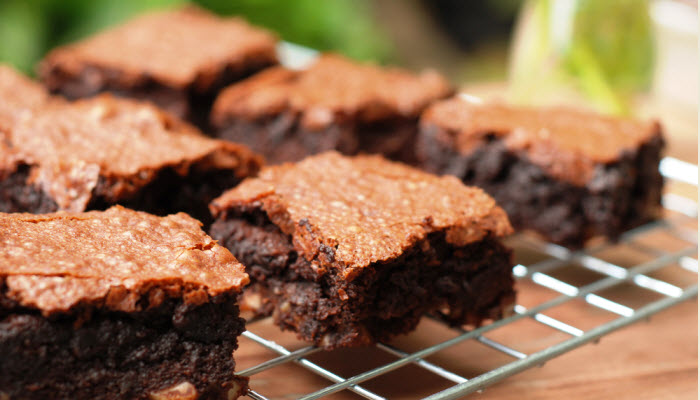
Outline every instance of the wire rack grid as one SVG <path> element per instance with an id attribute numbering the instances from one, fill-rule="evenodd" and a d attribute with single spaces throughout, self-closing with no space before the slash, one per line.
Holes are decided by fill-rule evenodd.
<path id="1" fill-rule="evenodd" d="M 662 198 L 667 217 L 628 231 L 616 243 L 604 242 L 576 252 L 523 235 L 516 237 L 516 245 L 534 249 L 547 257 L 530 264 L 518 264 L 512 270 L 516 278 L 558 293 L 556 297 L 528 308 L 515 304 L 513 315 L 475 329 L 450 328 L 455 335 L 448 339 L 416 351 L 405 351 L 389 344 L 379 343 L 375 347 L 393 357 L 392 361 L 349 377 L 345 377 L 310 360 L 309 356 L 322 350 L 311 345 L 295 350 L 290 350 L 272 340 L 254 333 L 256 321 L 252 321 L 243 336 L 278 356 L 242 371 L 238 375 L 251 377 L 251 388 L 247 396 L 257 400 L 267 400 L 266 394 L 255 391 L 256 374 L 285 364 L 294 363 L 327 380 L 329 385 L 312 393 L 304 395 L 300 399 L 317 399 L 344 390 L 350 391 L 364 398 L 377 400 L 386 398 L 362 386 L 363 382 L 379 377 L 404 366 L 411 364 L 451 382 L 452 386 L 426 397 L 432 400 L 456 399 L 477 391 L 508 377 L 533 367 L 590 342 L 594 342 L 609 333 L 641 320 L 686 300 L 694 298 L 698 295 L 697 274 L 698 270 L 697 249 L 697 204 L 695 200 L 668 193 Z M 474 341 L 506 355 L 510 361 L 475 377 L 468 378 L 426 359 L 431 355 L 467 341 Z M 492 330 L 507 328 L 522 319 L 528 319 L 548 328 L 565 334 L 567 339 L 538 351 L 529 354 L 484 336 Z M 547 315 L 548 310 L 578 299 L 587 306 L 614 314 L 614 319 L 585 330 Z M 661 297 L 635 309 L 600 294 L 623 284 L 631 285 L 653 292 Z M 676 181 L 697 188 L 698 167 L 667 156 L 662 162 L 660 168 L 668 182 Z M 646 255 L 645 261 L 634 265 L 621 266 L 597 254 L 619 245 L 629 246 Z M 576 286 L 554 276 L 557 270 L 573 263 L 584 269 L 595 272 L 601 278 L 580 286 Z M 692 273 L 694 280 L 683 287 L 651 276 L 655 271 L 674 265 Z M 655 232 L 663 232 L 684 245 L 672 251 L 638 240 L 643 236 Z"/>
<path id="2" fill-rule="evenodd" d="M 249 321 L 244 337 L 278 356 L 239 372 L 238 375 L 251 377 L 251 388 L 247 396 L 257 400 L 269 400 L 264 394 L 255 391 L 256 374 L 290 363 L 296 364 L 330 382 L 328 386 L 298 398 L 305 400 L 317 399 L 342 391 L 349 391 L 368 399 L 378 400 L 386 398 L 360 385 L 408 365 L 413 365 L 452 383 L 450 387 L 425 398 L 432 400 L 444 400 L 461 398 L 525 370 L 542 365 L 547 361 L 588 343 L 596 342 L 603 336 L 633 323 L 647 319 L 654 314 L 687 300 L 697 297 L 698 251 L 697 224 L 698 208 L 695 200 L 670 193 L 664 195 L 662 203 L 667 212 L 666 217 L 628 231 L 616 243 L 606 242 L 578 251 L 574 251 L 524 235 L 518 235 L 511 245 L 530 249 L 546 256 L 536 262 L 516 265 L 512 272 L 518 281 L 526 281 L 555 292 L 558 296 L 527 308 L 519 304 L 515 305 L 511 316 L 472 330 L 450 327 L 455 336 L 415 351 L 405 351 L 386 343 L 375 344 L 376 348 L 396 359 L 350 377 L 345 377 L 310 360 L 310 356 L 323 350 L 314 346 L 307 346 L 294 350 L 290 350 L 276 342 L 251 331 L 260 320 Z M 511 361 L 469 379 L 425 358 L 468 341 L 475 341 L 507 356 Z M 527 319 L 566 335 L 567 339 L 538 351 L 527 354 L 485 336 L 488 332 L 513 326 L 516 322 Z M 615 318 L 585 330 L 550 316 L 545 312 L 578 299 L 590 307 L 612 313 Z M 668 183 L 675 182 L 692 187 L 697 193 L 698 183 L 698 166 L 670 157 L 665 157 L 660 164 L 660 170 Z M 659 300 L 649 302 L 635 309 L 598 293 L 627 284 L 661 295 Z M 318 51 L 283 41 L 277 48 L 281 63 L 290 68 L 303 68 L 318 56 Z M 633 265 L 623 266 L 597 255 L 620 245 L 629 246 L 646 255 L 645 261 Z M 601 277 L 580 287 L 553 276 L 557 271 L 572 263 L 584 269 L 597 273 Z M 649 275 L 674 264 L 690 272 L 694 278 L 682 287 Z M 653 232 L 664 232 L 683 245 L 672 252 L 657 244 L 649 244 L 638 239 Z"/>

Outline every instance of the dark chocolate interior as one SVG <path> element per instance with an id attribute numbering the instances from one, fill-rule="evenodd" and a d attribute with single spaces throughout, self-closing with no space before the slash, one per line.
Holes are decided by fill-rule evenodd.
<path id="1" fill-rule="evenodd" d="M 365 267 L 357 277 L 350 281 L 344 279 L 337 268 L 321 271 L 297 253 L 289 236 L 283 233 L 260 211 L 251 211 L 238 215 L 216 220 L 211 229 L 211 235 L 231 251 L 246 266 L 252 282 L 248 289 L 263 297 L 257 312 L 261 314 L 272 314 L 276 323 L 284 329 L 296 331 L 299 337 L 329 348 L 369 344 L 387 339 L 394 335 L 411 331 L 425 313 L 434 313 L 455 326 L 466 323 L 479 324 L 483 319 L 500 317 L 503 310 L 512 303 L 514 297 L 510 253 L 497 239 L 490 237 L 463 247 L 454 247 L 445 242 L 444 233 L 434 233 L 417 243 L 398 258 Z M 333 260 L 334 249 L 323 245 L 319 250 L 326 259 Z"/>
<path id="2" fill-rule="evenodd" d="M 395 117 L 370 123 L 362 123 L 348 118 L 336 121 L 324 128 L 313 130 L 302 126 L 300 114 L 292 112 L 285 112 L 278 115 L 252 120 L 240 118 L 230 121 L 216 133 L 218 137 L 249 146 L 252 150 L 264 155 L 268 164 L 277 164 L 298 161 L 309 155 L 317 154 L 325 151 L 334 150 L 346 155 L 354 155 L 360 153 L 381 154 L 388 158 L 412 164 L 416 161 L 413 152 L 418 121 L 414 118 Z"/>
<path id="3" fill-rule="evenodd" d="M 119 204 L 125 207 L 148 212 L 162 216 L 179 212 L 185 212 L 199 220 L 207 227 L 212 220 L 208 205 L 212 200 L 228 189 L 238 184 L 240 180 L 231 170 L 204 170 L 192 169 L 184 176 L 180 175 L 172 168 L 163 168 L 153 180 L 133 195 L 115 199 L 104 194 L 109 192 L 108 188 L 110 183 L 101 177 L 96 187 L 93 191 L 93 197 L 87 208 L 91 210 L 104 210 L 115 204 Z"/>
<path id="4" fill-rule="evenodd" d="M 87 206 L 87 210 L 104 210 L 115 204 L 119 204 L 125 207 L 160 215 L 166 215 L 178 212 L 185 212 L 198 219 L 206 226 L 211 223 L 212 219 L 207 205 L 224 191 L 236 185 L 240 180 L 231 170 L 200 170 L 193 167 L 186 176 L 179 175 L 173 168 L 163 168 L 153 180 L 130 195 L 121 195 L 116 198 L 111 194 L 110 185 L 124 184 L 118 177 L 111 182 L 101 176 L 93 190 L 92 197 Z M 28 182 L 31 166 L 24 164 L 18 167 L 16 171 L 0 182 L 0 212 L 16 212 L 47 213 L 56 211 L 58 207 L 54 200 L 39 187 Z"/>
<path id="5" fill-rule="evenodd" d="M 119 96 L 149 101 L 181 118 L 188 120 L 201 128 L 205 132 L 209 131 L 208 123 L 210 110 L 216 95 L 225 87 L 235 82 L 245 78 L 265 68 L 275 64 L 274 60 L 265 57 L 258 59 L 250 59 L 243 65 L 229 65 L 222 68 L 205 87 L 197 87 L 196 82 L 192 82 L 191 86 L 183 88 L 176 88 L 165 85 L 154 78 L 146 75 L 126 86 L 120 80 L 122 74 L 119 70 L 88 65 L 84 65 L 80 73 L 76 74 L 65 71 L 59 66 L 54 66 L 44 78 L 44 82 L 52 93 L 61 95 L 72 100 L 94 96 L 100 93 L 108 92 Z"/>
<path id="6" fill-rule="evenodd" d="M 448 133 L 436 126 L 432 125 L 422 127 L 418 140 L 418 150 L 421 166 L 429 172 L 456 175 L 468 185 L 479 186 L 495 198 L 496 202 L 505 209 L 513 226 L 517 229 L 528 229 L 539 233 L 550 241 L 573 248 L 582 247 L 587 239 L 602 235 L 614 240 L 626 230 L 644 223 L 656 217 L 659 209 L 663 179 L 658 169 L 663 141 L 660 136 L 655 136 L 636 151 L 623 153 L 614 163 L 596 165 L 592 179 L 584 187 L 554 178 L 539 166 L 532 163 L 524 152 L 515 152 L 508 149 L 502 140 L 494 136 L 487 137 L 482 145 L 466 156 L 456 151 Z"/>
<path id="7" fill-rule="evenodd" d="M 3 179 L 0 179 L 0 212 L 10 213 L 15 212 L 48 213 L 54 212 L 59 208 L 53 199 L 44 193 L 42 189 L 34 185 L 28 183 L 31 166 L 24 164 L 20 164 L 16 170 Z"/>
<path id="8" fill-rule="evenodd" d="M 238 317 L 238 308 L 234 296 L 222 296 L 200 306 L 186 305 L 179 300 L 167 300 L 156 307 L 133 313 L 111 312 L 89 307 L 77 307 L 69 313 L 46 318 L 35 310 L 19 307 L 5 296 L 7 288 L 0 281 L 0 356 L 0 391 L 13 399 L 46 399 L 50 398 L 77 399 L 148 399 L 149 393 L 161 390 L 186 381 L 191 382 L 204 399 L 223 399 L 231 387 L 235 364 L 231 353 L 237 348 L 237 337 L 244 329 L 244 321 Z"/>

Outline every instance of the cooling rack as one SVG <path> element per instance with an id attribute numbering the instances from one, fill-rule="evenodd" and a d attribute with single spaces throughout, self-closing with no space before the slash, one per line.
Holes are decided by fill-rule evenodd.
<path id="1" fill-rule="evenodd" d="M 393 344 L 379 343 L 375 348 L 392 358 L 387 362 L 347 377 L 311 359 L 313 355 L 324 351 L 313 346 L 291 349 L 275 341 L 276 334 L 258 334 L 256 327 L 265 320 L 250 321 L 243 336 L 274 356 L 266 361 L 238 372 L 251 378 L 249 397 L 259 400 L 269 399 L 264 393 L 256 391 L 256 377 L 263 372 L 286 365 L 294 364 L 324 379 L 328 384 L 317 391 L 301 395 L 300 399 L 317 399 L 342 391 L 348 391 L 367 399 L 385 399 L 382 395 L 363 386 L 364 382 L 379 378 L 406 365 L 413 365 L 427 374 L 434 374 L 449 382 L 450 386 L 427 397 L 432 400 L 456 399 L 480 390 L 501 380 L 536 366 L 590 342 L 595 342 L 605 335 L 626 326 L 645 319 L 665 309 L 698 295 L 697 277 L 697 204 L 695 200 L 673 194 L 663 196 L 664 218 L 626 232 L 617 243 L 600 242 L 579 251 L 574 251 L 524 235 L 515 236 L 509 244 L 516 249 L 516 263 L 513 273 L 518 282 L 519 294 L 531 287 L 540 287 L 557 294 L 545 301 L 527 307 L 517 303 L 511 316 L 475 329 L 449 328 L 453 336 L 418 349 L 405 350 Z M 459 345 L 471 341 L 505 355 L 506 362 L 476 376 L 467 377 L 427 358 L 444 350 L 457 351 Z M 564 334 L 564 339 L 543 349 L 529 353 L 518 350 L 516 344 L 506 344 L 485 336 L 494 330 L 517 329 L 514 325 L 523 320 L 529 320 L 550 330 Z M 667 156 L 661 162 L 660 169 L 669 184 L 687 186 L 697 193 L 698 167 Z M 567 321 L 578 320 L 575 315 L 566 320 L 549 315 L 551 310 L 571 302 L 582 303 L 577 312 L 605 311 L 613 318 L 595 326 L 583 328 Z M 616 299 L 615 290 L 622 286 L 630 286 L 655 294 L 654 300 L 633 308 Z M 570 283 L 560 271 L 572 268 L 582 269 L 597 277 L 584 284 Z M 689 278 L 682 284 L 658 278 L 658 272 L 668 268 L 681 268 Z M 621 251 L 635 251 L 638 262 L 620 263 L 615 256 Z M 520 256 L 523 252 L 537 255 L 534 259 Z"/>
<path id="2" fill-rule="evenodd" d="M 437 376 L 449 383 L 447 387 L 426 397 L 431 400 L 444 400 L 461 398 L 528 369 L 542 365 L 549 360 L 589 343 L 596 342 L 605 335 L 636 322 L 642 321 L 661 311 L 698 295 L 697 275 L 698 271 L 697 200 L 669 193 L 661 199 L 665 213 L 663 218 L 628 231 L 616 243 L 604 242 L 595 243 L 583 250 L 575 251 L 525 235 L 515 235 L 509 244 L 516 252 L 516 266 L 512 269 L 517 281 L 519 299 L 535 288 L 544 288 L 555 295 L 529 306 L 516 304 L 511 316 L 475 329 L 451 328 L 436 320 L 431 321 L 452 333 L 450 337 L 429 343 L 417 349 L 403 349 L 397 344 L 381 343 L 375 345 L 377 353 L 385 353 L 387 361 L 348 376 L 312 358 L 320 353 L 328 353 L 314 346 L 303 345 L 293 348 L 276 341 L 281 334 L 276 330 L 257 329 L 266 319 L 250 320 L 242 337 L 258 346 L 260 350 L 274 355 L 270 359 L 242 370 L 237 374 L 250 377 L 249 397 L 258 400 L 269 399 L 263 391 L 256 391 L 256 379 L 268 371 L 294 364 L 300 374 L 303 369 L 322 378 L 325 383 L 321 389 L 295 397 L 306 400 L 323 398 L 339 392 L 351 392 L 361 398 L 378 400 L 387 398 L 362 384 L 380 378 L 411 364 L 422 373 Z M 462 345 L 470 342 L 477 343 L 503 355 L 501 364 L 476 375 L 468 377 L 428 358 L 440 352 L 461 350 Z M 562 334 L 562 340 L 532 352 L 517 350 L 517 343 L 507 344 L 486 335 L 495 331 L 514 330 L 524 320 L 531 321 L 549 330 Z M 698 166 L 667 156 L 659 165 L 668 186 L 680 185 L 696 194 L 698 189 Z M 283 41 L 278 47 L 278 55 L 282 64 L 290 68 L 302 68 L 319 55 L 315 50 Z M 576 313 L 602 311 L 611 315 L 602 323 L 584 327 L 576 326 L 577 314 L 567 319 L 551 316 L 555 309 L 577 302 Z M 628 286 L 655 294 L 653 300 L 632 307 L 617 299 L 616 290 Z M 573 269 L 587 271 L 596 278 L 581 283 L 568 281 L 566 272 Z M 670 282 L 662 278 L 674 275 L 658 273 L 670 268 L 681 269 L 686 273 L 682 282 Z M 634 262 L 621 262 L 617 253 L 635 252 Z M 349 357 L 353 362 L 352 355 L 346 349 L 341 357 Z"/>

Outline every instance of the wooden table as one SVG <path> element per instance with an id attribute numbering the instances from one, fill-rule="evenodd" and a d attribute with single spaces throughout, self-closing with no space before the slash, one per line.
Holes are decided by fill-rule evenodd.
<path id="1" fill-rule="evenodd" d="M 552 360 L 541 367 L 528 370 L 491 386 L 482 393 L 475 393 L 467 398 L 496 400 L 551 399 L 698 399 L 698 304 L 695 298 L 658 314 L 646 322 L 635 324 L 604 337 L 597 345 L 586 345 Z M 292 399 L 330 385 L 328 381 L 313 374 L 298 365 L 288 363 L 255 375 L 252 382 L 253 389 L 271 398 Z M 423 397 L 451 386 L 449 382 L 411 365 L 399 369 L 380 378 L 366 382 L 361 386 L 392 399 L 413 399 Z M 465 377 L 474 377 L 513 359 L 471 339 L 427 359 Z M 660 116 L 665 122 L 669 140 L 668 153 L 697 165 L 697 113 L 679 113 L 678 108 L 653 105 L 646 108 L 647 114 Z M 512 326 L 488 332 L 487 336 L 525 353 L 531 353 L 565 340 L 568 336 L 525 318 Z M 349 377 L 396 359 L 377 348 L 342 350 L 311 355 L 309 359 L 344 377 Z M 585 330 L 615 318 L 611 313 L 591 308 L 579 301 L 551 310 L 548 314 Z M 454 332 L 430 320 L 424 320 L 413 334 L 398 338 L 391 344 L 405 351 L 411 352 L 455 336 Z M 244 338 L 236 355 L 239 370 L 256 365 L 277 355 Z M 267 320 L 250 325 L 250 331 L 279 343 L 292 350 L 305 347 L 289 333 L 282 333 Z M 628 285 L 605 292 L 633 308 L 661 297 Z M 520 282 L 518 303 L 533 306 L 557 295 L 531 283 Z M 687 285 L 694 275 L 674 270 L 661 273 L 661 278 Z M 697 190 L 675 184 L 667 189 L 697 199 Z M 635 264 L 634 256 L 623 252 L 611 255 L 623 263 Z M 572 271 L 567 278 L 585 284 L 589 276 Z M 344 391 L 327 398 L 343 399 L 360 398 L 354 394 Z M 487 93 L 483 88 L 477 88 L 476 92 Z M 525 252 L 517 257 L 531 257 Z"/>

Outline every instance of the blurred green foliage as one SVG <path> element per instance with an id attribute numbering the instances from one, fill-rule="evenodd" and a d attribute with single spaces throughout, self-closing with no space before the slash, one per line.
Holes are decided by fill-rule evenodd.
<path id="1" fill-rule="evenodd" d="M 602 85 L 623 96 L 634 91 L 647 89 L 651 80 L 654 50 L 651 21 L 646 0 L 616 0 L 613 4 L 605 0 L 588 0 L 579 2 L 572 34 L 571 45 L 566 54 L 566 65 L 572 75 L 580 77 L 585 90 L 591 97 L 610 102 L 624 101 L 608 97 L 613 95 L 604 92 Z"/>
<path id="2" fill-rule="evenodd" d="M 197 0 L 193 2 L 222 15 L 242 15 L 251 22 L 268 28 L 278 33 L 282 39 L 321 50 L 333 50 L 358 59 L 368 59 L 384 62 L 392 59 L 392 46 L 373 18 L 368 0 L 207 0 Z M 74 41 L 147 10 L 176 6 L 188 2 L 181 0 L 0 0 L 0 61 L 11 63 L 27 73 L 32 73 L 35 64 L 48 50 L 58 45 Z"/>
<path id="3" fill-rule="evenodd" d="M 648 89 L 653 72 L 654 50 L 652 27 L 647 0 L 573 0 L 569 1 L 549 0 L 529 0 L 520 21 L 521 26 L 514 50 L 511 65 L 511 82 L 517 102 L 532 102 L 545 97 L 547 93 L 572 89 L 594 104 L 601 111 L 619 114 L 630 113 L 635 94 Z"/>

